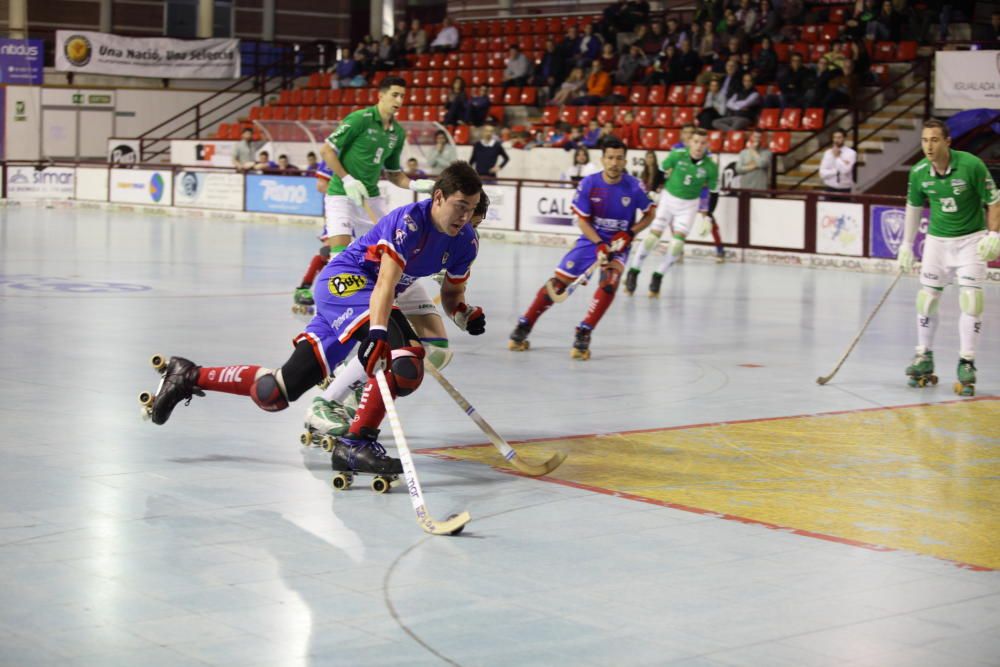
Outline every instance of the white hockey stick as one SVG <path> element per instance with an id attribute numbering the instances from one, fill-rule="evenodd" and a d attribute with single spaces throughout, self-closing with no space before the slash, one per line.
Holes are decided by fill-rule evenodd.
<path id="1" fill-rule="evenodd" d="M 412 458 L 384 372 L 380 369 L 376 372 L 375 377 L 381 393 L 402 465 L 404 477 L 418 522 L 423 530 L 434 535 L 457 535 L 471 519 L 469 513 L 465 511 L 440 522 L 433 519 L 427 510 Z"/>
<path id="2" fill-rule="evenodd" d="M 566 459 L 566 454 L 558 452 L 545 462 L 541 464 L 531 464 L 521 459 L 513 448 L 492 427 L 440 372 L 430 363 L 424 365 L 425 370 L 429 371 L 444 389 L 487 436 L 493 445 L 512 466 L 520 472 L 530 476 L 540 476 L 548 474 L 558 467 Z"/>
<path id="3" fill-rule="evenodd" d="M 561 303 L 568 299 L 571 294 L 579 287 L 587 284 L 595 269 L 600 262 L 596 260 L 589 268 L 566 287 L 564 291 L 560 293 L 556 292 L 551 279 L 545 283 L 545 289 L 548 296 L 554 303 Z"/>
<path id="4" fill-rule="evenodd" d="M 881 299 L 870 314 L 860 330 L 851 343 L 847 350 L 829 375 L 818 377 L 815 381 L 820 385 L 824 385 L 830 381 L 839 370 L 856 345 L 875 316 L 885 302 L 892 291 L 905 272 L 899 271 L 893 281 L 886 290 Z"/>

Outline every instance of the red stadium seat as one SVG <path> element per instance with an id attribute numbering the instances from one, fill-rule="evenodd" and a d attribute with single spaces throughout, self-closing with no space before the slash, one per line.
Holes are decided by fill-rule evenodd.
<path id="1" fill-rule="evenodd" d="M 548 106 L 543 109 L 543 112 L 541 122 L 545 125 L 554 125 L 559 119 L 559 107 L 552 106 Z"/>
<path id="2" fill-rule="evenodd" d="M 803 26 L 800 36 L 801 40 L 807 43 L 814 44 L 820 41 L 820 33 L 819 26 L 815 24 Z"/>
<path id="3" fill-rule="evenodd" d="M 488 58 L 487 54 L 483 53 L 476 53 L 472 55 L 471 61 L 471 65 L 466 65 L 462 68 L 469 67 L 479 69 L 486 69 L 488 62 Z"/>
<path id="4" fill-rule="evenodd" d="M 791 144 L 791 132 L 786 132 L 779 131 L 775 132 L 771 132 L 769 139 L 769 149 L 775 154 L 784 154 L 788 152 Z"/>
<path id="5" fill-rule="evenodd" d="M 889 69 L 887 64 L 873 64 L 871 67 L 871 71 L 878 83 L 883 85 L 889 82 Z"/>
<path id="6" fill-rule="evenodd" d="M 799 53 L 805 62 L 808 62 L 811 55 L 810 49 L 810 45 L 804 42 L 796 42 L 791 45 L 789 57 L 793 53 Z"/>
<path id="7" fill-rule="evenodd" d="M 675 84 L 670 86 L 667 96 L 667 102 L 672 105 L 680 105 L 685 103 L 686 93 L 684 85 Z"/>
<path id="8" fill-rule="evenodd" d="M 341 119 L 342 117 L 338 112 L 338 106 L 328 105 L 325 108 L 324 119 L 333 121 Z"/>
<path id="9" fill-rule="evenodd" d="M 502 84 L 503 80 L 503 69 L 493 69 L 488 71 L 486 84 L 491 85 L 498 85 Z"/>
<path id="10" fill-rule="evenodd" d="M 519 103 L 521 92 L 521 88 L 516 86 L 512 86 L 504 89 L 503 100 L 504 105 L 513 105 Z"/>
<path id="11" fill-rule="evenodd" d="M 313 119 L 313 107 L 309 106 L 299 106 L 298 109 L 298 121 L 308 121 Z"/>
<path id="12" fill-rule="evenodd" d="M 537 103 L 537 89 L 532 86 L 527 86 L 522 89 L 519 101 L 520 105 L 535 106 Z"/>
<path id="13" fill-rule="evenodd" d="M 579 124 L 584 125 L 588 124 L 590 120 L 596 118 L 597 114 L 597 108 L 593 106 L 580 106 L 578 112 L 578 116 L 577 120 Z"/>
<path id="14" fill-rule="evenodd" d="M 427 72 L 419 70 L 411 72 L 411 78 L 408 82 L 410 86 L 419 87 L 423 87 L 427 85 Z"/>
<path id="15" fill-rule="evenodd" d="M 840 7 L 834 7 L 830 9 L 829 18 L 832 23 L 837 24 L 844 24 L 848 15 L 849 7 L 838 6 Z"/>
<path id="16" fill-rule="evenodd" d="M 664 103 L 666 99 L 666 86 L 662 85 L 654 85 L 649 88 L 648 104 L 655 105 L 660 105 Z"/>
<path id="17" fill-rule="evenodd" d="M 602 106 L 597 108 L 597 120 L 602 126 L 609 121 L 613 123 L 614 117 L 614 108 L 609 106 Z"/>
<path id="18" fill-rule="evenodd" d="M 264 106 L 261 111 L 261 120 L 273 120 L 275 116 L 275 107 L 269 106 Z"/>
<path id="19" fill-rule="evenodd" d="M 818 62 L 824 55 L 830 51 L 830 44 L 826 42 L 815 44 L 811 46 L 811 55 L 810 57 L 813 62 Z"/>
<path id="20" fill-rule="evenodd" d="M 838 38 L 840 33 L 840 26 L 833 23 L 828 23 L 821 26 L 820 33 L 821 42 L 830 42 Z"/>
<path id="21" fill-rule="evenodd" d="M 797 108 L 785 108 L 781 114 L 779 122 L 779 128 L 787 130 L 796 130 L 800 128 L 802 112 Z"/>
<path id="22" fill-rule="evenodd" d="M 775 108 L 766 108 L 761 111 L 757 121 L 757 127 L 762 130 L 775 129 L 778 127 L 779 121 L 780 110 Z"/>
<path id="23" fill-rule="evenodd" d="M 348 88 L 346 89 L 342 89 L 342 93 L 340 103 L 346 105 L 353 105 L 359 102 L 357 97 L 358 89 L 356 88 Z"/>
<path id="24" fill-rule="evenodd" d="M 400 121 L 408 121 L 413 119 L 412 108 L 404 106 L 396 112 L 396 119 Z"/>
<path id="25" fill-rule="evenodd" d="M 430 67 L 431 55 L 429 54 L 420 54 L 416 56 L 414 67 L 421 69 L 426 69 Z"/>
<path id="26" fill-rule="evenodd" d="M 879 62 L 892 62 L 896 60 L 898 47 L 896 42 L 876 42 L 874 48 L 873 60 Z"/>
<path id="27" fill-rule="evenodd" d="M 444 72 L 440 70 L 429 70 L 426 74 L 425 86 L 432 88 L 443 85 L 444 81 Z"/>
<path id="28" fill-rule="evenodd" d="M 695 109 L 692 107 L 677 107 L 674 116 L 674 126 L 680 127 L 686 124 L 693 124 L 695 117 Z"/>
<path id="29" fill-rule="evenodd" d="M 728 153 L 736 153 L 743 149 L 746 141 L 746 133 L 743 131 L 728 131 L 724 140 L 722 151 Z"/>
<path id="30" fill-rule="evenodd" d="M 436 54 L 432 54 L 428 61 L 428 69 L 434 69 L 439 70 L 443 68 L 445 60 L 445 55 L 440 53 Z"/>
<path id="31" fill-rule="evenodd" d="M 278 105 L 291 105 L 291 90 L 281 90 L 279 94 Z"/>
<path id="32" fill-rule="evenodd" d="M 916 59 L 917 55 L 917 41 L 901 41 L 898 46 L 899 46 L 896 60 L 902 62 L 908 62 Z"/>
<path id="33" fill-rule="evenodd" d="M 503 89 L 495 88 L 489 90 L 487 95 L 491 105 L 498 105 L 502 104 L 503 98 Z"/>
<path id="34" fill-rule="evenodd" d="M 470 130 L 468 125 L 460 125 L 455 130 L 453 134 L 453 138 L 456 143 L 460 145 L 467 145 L 470 140 Z"/>
<path id="35" fill-rule="evenodd" d="M 643 105 L 648 104 L 648 87 L 641 85 L 632 85 L 628 98 L 629 102 L 636 105 Z"/>
<path id="36" fill-rule="evenodd" d="M 640 127 L 650 127 L 654 125 L 654 118 L 653 109 L 650 107 L 639 107 L 636 112 L 636 121 L 639 123 Z"/>
<path id="37" fill-rule="evenodd" d="M 475 54 L 465 53 L 459 53 L 457 56 L 457 67 L 460 69 L 467 69 L 472 67 Z"/>
<path id="38" fill-rule="evenodd" d="M 654 124 L 660 127 L 672 127 L 674 112 L 674 107 L 661 107 L 655 110 Z"/>
<path id="39" fill-rule="evenodd" d="M 252 121 L 262 119 L 263 111 L 264 107 L 255 106 L 250 108 L 249 113 L 249 119 Z"/>
<path id="40" fill-rule="evenodd" d="M 614 122 L 616 126 L 620 126 L 624 125 L 626 121 L 625 118 L 626 114 L 632 112 L 633 110 L 631 106 L 616 106 L 614 113 Z"/>
<path id="41" fill-rule="evenodd" d="M 471 80 L 471 84 L 475 86 L 486 84 L 488 74 L 488 70 L 482 69 L 477 69 L 472 72 Z"/>
<path id="42" fill-rule="evenodd" d="M 320 75 L 317 71 L 309 75 L 307 87 L 312 88 L 319 88 L 321 83 L 320 79 Z"/>
<path id="43" fill-rule="evenodd" d="M 290 104 L 296 106 L 301 105 L 302 101 L 303 91 L 300 89 L 292 89 L 290 96 Z"/>
<path id="44" fill-rule="evenodd" d="M 640 142 L 641 147 L 645 149 L 655 150 L 659 147 L 660 129 L 646 128 L 641 131 Z"/>
<path id="45" fill-rule="evenodd" d="M 324 106 L 328 103 L 329 99 L 329 94 L 331 91 L 324 89 L 320 89 L 315 91 L 315 100 L 314 104 Z"/>
<path id="46" fill-rule="evenodd" d="M 821 129 L 824 125 L 824 110 L 821 108 L 808 108 L 805 112 L 801 120 L 800 126 L 802 130 L 808 130 L 815 131 Z"/>
<path id="47" fill-rule="evenodd" d="M 714 153 L 718 153 L 722 151 L 724 136 L 724 131 L 713 130 L 708 132 L 708 146 L 710 151 Z"/>
<path id="48" fill-rule="evenodd" d="M 615 85 L 612 89 L 612 94 L 617 97 L 627 98 L 629 94 L 629 90 L 628 86 L 620 85 Z"/>
<path id="49" fill-rule="evenodd" d="M 426 89 L 424 88 L 410 87 L 406 89 L 407 91 L 407 103 L 414 105 L 421 105 L 425 103 L 426 99 Z"/>
<path id="50" fill-rule="evenodd" d="M 789 44 L 782 42 L 774 42 L 772 45 L 776 54 L 779 63 L 785 63 L 789 62 L 790 56 L 790 48 Z"/>
<path id="51" fill-rule="evenodd" d="M 578 108 L 574 106 L 564 106 L 559 113 L 559 120 L 573 125 L 577 124 L 577 114 Z"/>
<path id="52" fill-rule="evenodd" d="M 328 91 L 328 99 L 327 103 L 333 105 L 340 104 L 343 99 L 344 89 L 337 89 Z"/>
<path id="53" fill-rule="evenodd" d="M 699 107 L 703 106 L 707 90 L 705 85 L 691 85 L 687 97 L 687 104 Z"/>
<path id="54" fill-rule="evenodd" d="M 679 129 L 666 129 L 661 136 L 659 149 L 664 150 L 669 150 L 679 143 L 681 135 Z"/>

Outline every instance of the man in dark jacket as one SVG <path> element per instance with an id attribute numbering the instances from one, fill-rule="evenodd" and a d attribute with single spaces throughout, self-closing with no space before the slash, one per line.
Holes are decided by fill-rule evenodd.
<path id="1" fill-rule="evenodd" d="M 491 125 L 484 125 L 481 136 L 474 146 L 469 162 L 480 176 L 496 176 L 500 170 L 508 163 L 509 158 L 498 139 L 494 136 L 495 128 Z M 502 161 L 498 167 L 497 162 L 502 157 Z"/>

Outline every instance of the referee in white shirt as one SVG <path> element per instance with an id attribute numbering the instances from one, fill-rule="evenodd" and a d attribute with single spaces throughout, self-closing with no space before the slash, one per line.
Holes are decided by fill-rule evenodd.
<path id="1" fill-rule="evenodd" d="M 845 146 L 846 134 L 844 130 L 838 129 L 833 132 L 833 146 L 825 152 L 820 166 L 819 173 L 826 190 L 842 193 L 851 193 L 854 186 L 854 179 L 853 170 L 858 156 L 854 149 Z"/>

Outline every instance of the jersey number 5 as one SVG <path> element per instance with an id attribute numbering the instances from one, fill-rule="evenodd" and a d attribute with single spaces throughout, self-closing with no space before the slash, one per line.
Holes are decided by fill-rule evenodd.
<path id="1" fill-rule="evenodd" d="M 690 174 L 685 176 L 683 185 L 687 186 L 691 185 L 692 177 Z"/>
<path id="2" fill-rule="evenodd" d="M 942 212 L 955 212 L 958 210 L 956 200 L 950 197 L 941 197 L 941 208 Z"/>
<path id="3" fill-rule="evenodd" d="M 384 151 L 383 147 L 378 147 L 375 153 L 373 160 L 373 164 L 377 165 L 381 163 L 382 156 Z"/>

